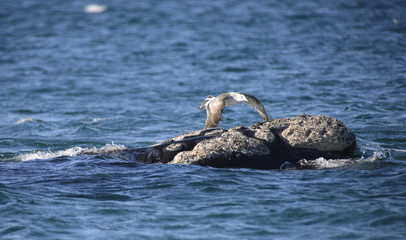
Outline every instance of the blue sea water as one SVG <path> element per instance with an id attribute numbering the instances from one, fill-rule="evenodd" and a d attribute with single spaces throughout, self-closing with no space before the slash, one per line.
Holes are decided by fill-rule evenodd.
<path id="1" fill-rule="evenodd" d="M 133 1 L 127 0 L 101 1 L 1 0 L 0 9 L 0 239 L 406 239 L 406 3 L 402 1 L 329 1 L 313 0 L 261 1 L 221 0 L 215 1 L 169 0 Z M 302 113 L 328 115 L 339 119 L 356 134 L 361 158 L 336 160 L 322 159 L 311 162 L 318 169 L 308 170 L 293 170 L 220 169 L 185 165 L 145 165 L 109 154 L 109 151 L 144 147 L 204 126 L 206 114 L 197 110 L 207 95 L 218 95 L 229 91 L 240 91 L 254 95 L 262 101 L 271 118 L 291 117 Z M 248 105 L 240 104 L 225 110 L 220 126 L 226 128 L 242 125 L 249 126 L 262 119 Z M 107 8 L 99 13 L 87 13 L 86 6 L 97 3 Z M 86 151 L 95 154 L 89 155 L 80 154 Z"/>

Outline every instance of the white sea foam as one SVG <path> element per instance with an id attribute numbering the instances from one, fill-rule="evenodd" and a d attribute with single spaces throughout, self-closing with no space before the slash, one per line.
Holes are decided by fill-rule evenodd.
<path id="1" fill-rule="evenodd" d="M 96 123 L 108 120 L 105 118 L 93 118 L 92 121 L 88 122 L 90 121 L 83 121 L 80 123 L 85 124 L 89 124 Z"/>
<path id="2" fill-rule="evenodd" d="M 113 142 L 111 144 L 107 144 L 104 146 L 100 148 L 92 147 L 94 148 L 89 148 L 75 147 L 64 150 L 53 152 L 49 149 L 48 151 L 38 151 L 21 154 L 17 156 L 16 156 L 15 160 L 26 161 L 37 159 L 49 159 L 57 157 L 66 156 L 70 156 L 72 157 L 77 156 L 81 154 L 105 154 L 120 150 L 123 150 L 128 149 L 123 145 L 118 145 Z"/>
<path id="3" fill-rule="evenodd" d="M 103 12 L 107 10 L 107 8 L 105 5 L 91 4 L 90 4 L 85 6 L 84 11 L 87 13 L 99 13 Z"/>
<path id="4" fill-rule="evenodd" d="M 394 148 L 390 149 L 390 150 L 398 152 L 406 152 L 406 150 L 402 149 L 395 149 Z"/>
<path id="5" fill-rule="evenodd" d="M 28 122 L 36 122 L 41 121 L 41 120 L 33 118 L 25 118 L 18 120 L 16 123 L 17 125 L 22 124 Z"/>
<path id="6" fill-rule="evenodd" d="M 376 152 L 371 156 L 366 158 L 364 157 L 359 158 L 339 159 L 326 159 L 322 157 L 313 160 L 309 160 L 303 159 L 298 162 L 300 168 L 323 169 L 336 168 L 369 168 L 371 167 L 380 160 L 384 159 L 385 155 L 383 152 Z"/>
<path id="7" fill-rule="evenodd" d="M 99 122 L 104 121 L 107 119 L 105 118 L 96 118 L 92 119 L 92 122 L 95 123 Z"/>

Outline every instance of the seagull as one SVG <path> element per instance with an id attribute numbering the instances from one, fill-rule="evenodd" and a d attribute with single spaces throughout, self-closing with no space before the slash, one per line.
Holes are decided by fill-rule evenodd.
<path id="1" fill-rule="evenodd" d="M 209 95 L 204 101 L 201 105 L 199 110 L 206 109 L 207 114 L 207 118 L 205 124 L 205 128 L 212 128 L 217 127 L 221 117 L 223 111 L 225 107 L 237 104 L 243 102 L 249 105 L 255 109 L 258 113 L 265 121 L 269 121 L 270 119 L 264 107 L 259 100 L 255 97 L 251 95 L 239 92 L 229 92 L 220 95 L 216 97 Z"/>

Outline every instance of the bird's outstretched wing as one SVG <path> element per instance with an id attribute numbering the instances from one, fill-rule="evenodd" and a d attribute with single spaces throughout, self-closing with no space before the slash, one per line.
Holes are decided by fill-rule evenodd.
<path id="1" fill-rule="evenodd" d="M 254 108 L 258 113 L 265 121 L 269 121 L 270 119 L 264 107 L 260 101 L 255 97 L 251 95 L 247 94 L 244 93 L 244 94 L 248 100 L 247 104 Z"/>
<path id="2" fill-rule="evenodd" d="M 224 109 L 224 104 L 219 105 L 221 106 L 215 107 L 210 107 L 211 105 L 210 103 L 206 108 L 207 116 L 205 124 L 205 128 L 212 128 L 217 127 L 218 124 L 221 118 L 222 113 Z"/>
<path id="3" fill-rule="evenodd" d="M 207 102 L 212 100 L 214 97 L 210 95 L 202 102 L 202 103 L 199 109 L 200 110 L 202 110 L 206 108 L 206 104 Z"/>

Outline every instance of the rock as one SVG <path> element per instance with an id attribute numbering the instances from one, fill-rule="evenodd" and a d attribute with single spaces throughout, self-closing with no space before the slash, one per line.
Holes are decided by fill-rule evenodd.
<path id="1" fill-rule="evenodd" d="M 223 133 L 228 131 L 222 128 L 211 128 L 209 129 L 205 129 L 197 130 L 184 134 L 177 136 L 168 140 L 166 140 L 160 143 L 160 144 L 165 143 L 173 142 L 197 137 L 202 136 L 218 135 Z"/>
<path id="2" fill-rule="evenodd" d="M 193 131 L 185 134 L 180 135 L 170 139 L 164 141 L 158 144 L 143 148 L 128 150 L 127 153 L 133 155 L 139 162 L 146 163 L 167 163 L 173 160 L 176 154 L 180 152 L 192 150 L 198 143 L 206 139 L 213 138 L 219 136 L 227 130 L 220 128 L 213 128 L 211 129 L 205 129 Z"/>
<path id="3" fill-rule="evenodd" d="M 278 168 L 286 162 L 296 163 L 303 159 L 311 160 L 321 157 L 328 159 L 336 159 L 351 156 L 355 149 L 356 144 L 355 135 L 339 120 L 326 116 L 312 116 L 303 114 L 299 116 L 262 122 L 255 124 L 251 127 L 236 127 L 228 130 L 217 128 L 193 131 L 162 142 L 162 143 L 145 148 L 131 150 L 138 161 L 145 163 L 195 164 L 204 166 L 221 167 L 243 167 L 263 169 L 271 169 Z"/>
<path id="4" fill-rule="evenodd" d="M 217 167 L 246 167 L 267 168 L 264 166 L 268 166 L 267 161 L 269 162 L 270 150 L 267 146 L 265 141 L 258 139 L 246 136 L 241 129 L 230 129 L 229 131 L 222 134 L 221 136 L 200 142 L 192 150 L 178 153 L 170 163 L 174 164 L 178 163 L 185 164 L 193 164 Z"/>
<path id="5" fill-rule="evenodd" d="M 260 131 L 268 131 L 271 129 L 278 134 L 285 143 L 292 147 L 318 150 L 324 152 L 329 152 L 336 153 L 340 155 L 347 155 L 347 152 L 353 151 L 355 146 L 355 136 L 342 122 L 337 119 L 326 116 L 314 116 L 303 114 L 296 117 L 293 117 L 281 119 L 277 119 L 267 122 L 259 123 L 253 126 L 254 129 L 258 129 Z"/>

